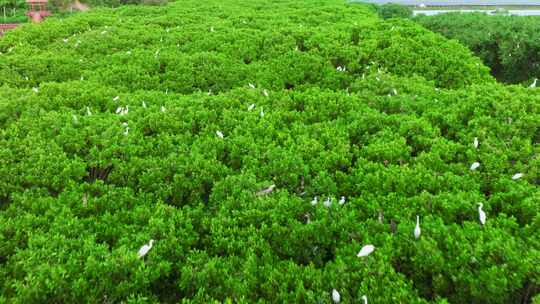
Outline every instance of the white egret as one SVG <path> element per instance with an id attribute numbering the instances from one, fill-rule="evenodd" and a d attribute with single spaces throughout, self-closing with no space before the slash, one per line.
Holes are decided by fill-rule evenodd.
<path id="1" fill-rule="evenodd" d="M 33 87 L 32 90 L 36 93 L 40 92 L 39 91 L 39 89 L 37 87 Z"/>
<path id="2" fill-rule="evenodd" d="M 120 97 L 118 96 L 117 96 L 113 98 L 113 101 L 118 101 Z"/>
<path id="3" fill-rule="evenodd" d="M 147 106 L 145 102 L 146 101 L 142 101 L 142 106 L 143 108 L 147 108 Z"/>
<path id="4" fill-rule="evenodd" d="M 473 144 L 474 148 L 478 148 L 479 142 L 477 137 L 474 137 L 474 139 Z"/>
<path id="5" fill-rule="evenodd" d="M 345 197 L 346 196 L 341 196 L 340 201 L 339 199 L 339 204 L 342 205 L 344 204 L 346 200 Z"/>
<path id="6" fill-rule="evenodd" d="M 317 206 L 318 200 L 317 196 L 316 195 L 311 202 L 311 205 L 315 206 L 316 204 Z"/>
<path id="7" fill-rule="evenodd" d="M 116 114 L 120 114 L 123 110 L 123 107 L 118 107 L 116 110 Z"/>
<path id="8" fill-rule="evenodd" d="M 531 88 L 535 88 L 537 84 L 538 79 L 536 77 L 533 82 L 529 87 Z"/>
<path id="9" fill-rule="evenodd" d="M 63 39 L 64 44 L 65 43 L 69 42 L 68 41 L 67 37 L 66 39 Z"/>
<path id="10" fill-rule="evenodd" d="M 366 295 L 364 295 L 361 297 L 364 303 L 364 304 L 368 304 L 368 300 Z"/>
<path id="11" fill-rule="evenodd" d="M 210 32 L 215 32 L 215 30 L 213 26 L 210 27 Z"/>
<path id="12" fill-rule="evenodd" d="M 323 203 L 325 207 L 330 207 L 332 203 L 331 199 L 329 196 Z"/>
<path id="13" fill-rule="evenodd" d="M 80 79 L 82 82 L 84 80 L 84 76 L 81 76 Z"/>
<path id="14" fill-rule="evenodd" d="M 265 88 L 263 91 L 263 95 L 266 97 L 270 96 L 269 95 L 267 90 Z"/>
<path id="15" fill-rule="evenodd" d="M 475 170 L 480 167 L 480 163 L 479 162 L 475 162 L 470 166 L 470 170 Z"/>
<path id="16" fill-rule="evenodd" d="M 363 246 L 357 255 L 357 257 L 365 257 L 371 254 L 375 249 L 375 247 L 373 245 L 369 244 L 364 246 Z"/>
<path id="17" fill-rule="evenodd" d="M 260 115 L 261 118 L 264 117 L 265 113 L 264 114 L 263 108 L 261 108 Z"/>
<path id="18" fill-rule="evenodd" d="M 28 81 L 29 81 L 29 80 L 28 76 L 24 76 L 25 80 Z"/>
<path id="19" fill-rule="evenodd" d="M 482 225 L 485 225 L 486 219 L 486 213 L 482 210 L 483 206 L 483 204 L 482 203 L 478 203 L 479 207 L 478 206 L 479 219 Z"/>
<path id="20" fill-rule="evenodd" d="M 248 111 L 250 111 L 254 109 L 256 105 L 255 104 L 252 104 L 248 107 Z"/>
<path id="21" fill-rule="evenodd" d="M 131 55 L 133 53 L 131 51 L 127 51 L 126 53 L 127 55 Z"/>
<path id="22" fill-rule="evenodd" d="M 517 173 L 512 176 L 512 180 L 516 180 L 520 179 L 523 175 L 522 173 Z"/>
<path id="23" fill-rule="evenodd" d="M 396 88 L 392 89 L 392 93 L 395 95 L 399 94 L 398 93 L 396 89 L 394 89 Z"/>
<path id="24" fill-rule="evenodd" d="M 339 292 L 335 289 L 333 289 L 332 292 L 332 299 L 334 303 L 340 303 L 340 296 Z"/>
<path id="25" fill-rule="evenodd" d="M 268 187 L 256 193 L 257 196 L 265 195 L 271 193 L 275 188 L 276 187 L 275 184 L 273 184 Z"/>
<path id="26" fill-rule="evenodd" d="M 417 240 L 419 238 L 421 234 L 421 230 L 419 222 L 419 217 L 417 214 L 416 221 L 416 226 L 414 230 L 414 235 Z"/>
<path id="27" fill-rule="evenodd" d="M 149 243 L 150 244 L 146 244 L 141 247 L 138 252 L 138 258 L 142 258 L 149 252 L 153 245 L 154 241 L 152 238 Z"/>
<path id="28" fill-rule="evenodd" d="M 89 117 L 90 115 L 91 117 L 92 113 L 89 107 L 87 105 L 86 109 L 86 113 Z"/>
<path id="29" fill-rule="evenodd" d="M 166 108 L 163 106 L 161 106 L 160 111 L 164 113 L 166 112 Z"/>
<path id="30" fill-rule="evenodd" d="M 254 84 L 250 83 L 248 83 L 248 85 L 251 89 L 255 89 L 256 88 Z"/>
<path id="31" fill-rule="evenodd" d="M 218 137 L 223 139 L 224 137 L 223 133 L 222 132 L 218 130 L 217 132 L 216 130 L 216 134 Z"/>

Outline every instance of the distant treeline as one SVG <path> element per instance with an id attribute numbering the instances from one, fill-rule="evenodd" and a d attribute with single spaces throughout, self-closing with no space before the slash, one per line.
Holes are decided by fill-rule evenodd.
<path id="1" fill-rule="evenodd" d="M 466 46 L 482 59 L 485 64 L 491 68 L 492 75 L 500 81 L 510 83 L 527 83 L 540 76 L 540 17 L 530 16 L 488 15 L 480 13 L 451 13 L 432 16 L 420 16 L 413 18 L 424 26 L 449 38 L 456 39 Z"/>

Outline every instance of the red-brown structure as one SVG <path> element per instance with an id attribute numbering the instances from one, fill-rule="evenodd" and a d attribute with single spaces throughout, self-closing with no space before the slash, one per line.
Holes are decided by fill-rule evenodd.
<path id="1" fill-rule="evenodd" d="M 17 24 L 0 24 L 0 38 L 5 32 L 5 31 L 13 29 L 17 27 L 19 25 Z"/>
<path id="2" fill-rule="evenodd" d="M 27 16 L 30 17 L 31 21 L 35 23 L 40 23 L 46 17 L 51 15 L 51 12 L 47 10 L 47 5 L 48 1 L 46 0 L 27 0 L 28 9 Z"/>

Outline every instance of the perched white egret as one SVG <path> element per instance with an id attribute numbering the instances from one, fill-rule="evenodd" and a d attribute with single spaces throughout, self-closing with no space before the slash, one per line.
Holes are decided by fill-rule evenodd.
<path id="1" fill-rule="evenodd" d="M 165 113 L 166 112 L 166 108 L 163 106 L 161 106 L 160 109 L 161 112 Z"/>
<path id="2" fill-rule="evenodd" d="M 396 89 L 394 89 L 396 88 L 392 89 L 392 92 L 394 95 L 398 95 L 398 93 Z"/>
<path id="3" fill-rule="evenodd" d="M 318 200 L 317 196 L 316 195 L 311 202 L 311 205 L 315 206 L 316 204 L 317 206 Z"/>
<path id="4" fill-rule="evenodd" d="M 32 90 L 36 93 L 40 92 L 39 91 L 39 89 L 37 87 L 33 87 Z"/>
<path id="5" fill-rule="evenodd" d="M 142 106 L 143 108 L 147 108 L 147 106 L 145 102 L 146 101 L 142 101 Z"/>
<path id="6" fill-rule="evenodd" d="M 473 144 L 474 148 L 478 148 L 479 142 L 477 137 L 474 137 L 474 139 Z"/>
<path id="7" fill-rule="evenodd" d="M 512 176 L 512 180 L 516 180 L 520 179 L 523 175 L 522 173 L 517 173 Z"/>
<path id="8" fill-rule="evenodd" d="M 275 189 L 276 185 L 274 184 L 273 184 L 268 187 L 264 189 L 263 189 L 256 193 L 257 196 L 260 196 L 265 195 L 271 193 Z"/>
<path id="9" fill-rule="evenodd" d="M 363 246 L 357 255 L 357 257 L 365 257 L 371 254 L 375 249 L 375 247 L 373 245 L 369 244 L 364 246 Z"/>
<path id="10" fill-rule="evenodd" d="M 210 27 L 210 32 L 215 32 L 215 30 L 213 26 Z"/>
<path id="11" fill-rule="evenodd" d="M 366 295 L 364 295 L 361 297 L 364 303 L 364 304 L 368 304 L 368 300 Z"/>
<path id="12" fill-rule="evenodd" d="M 218 130 L 217 132 L 216 130 L 216 134 L 218 137 L 223 139 L 224 137 L 223 133 L 222 132 Z"/>
<path id="13" fill-rule="evenodd" d="M 123 111 L 123 107 L 118 107 L 115 112 L 117 113 L 115 114 L 119 114 Z"/>
<path id="14" fill-rule="evenodd" d="M 332 292 L 332 299 L 334 303 L 340 303 L 340 296 L 339 292 L 335 289 L 333 289 Z"/>
<path id="15" fill-rule="evenodd" d="M 256 105 L 255 104 L 252 104 L 248 107 L 248 111 L 250 111 L 254 109 Z"/>
<path id="16" fill-rule="evenodd" d="M 153 245 L 154 241 L 152 238 L 149 242 L 149 244 L 146 244 L 141 247 L 138 252 L 138 258 L 142 258 L 149 252 Z"/>
<path id="17" fill-rule="evenodd" d="M 248 85 L 251 89 L 255 89 L 256 88 L 254 84 L 250 83 L 248 83 Z"/>
<path id="18" fill-rule="evenodd" d="M 533 82 L 529 87 L 531 88 L 535 88 L 537 84 L 538 79 L 536 77 Z"/>
<path id="19" fill-rule="evenodd" d="M 342 205 L 344 204 L 346 200 L 345 197 L 346 196 L 341 196 L 340 201 L 339 199 L 339 204 Z"/>
<path id="20" fill-rule="evenodd" d="M 483 204 L 482 203 L 478 203 L 478 210 L 480 223 L 483 225 L 485 225 L 486 219 L 486 213 L 482 210 L 483 206 Z"/>
<path id="21" fill-rule="evenodd" d="M 421 230 L 419 222 L 419 217 L 417 214 L 416 219 L 416 226 L 414 230 L 414 235 L 417 240 L 419 238 L 421 234 Z"/>
<path id="22" fill-rule="evenodd" d="M 67 38 L 62 40 L 64 41 L 62 42 L 67 43 L 69 40 Z"/>
<path id="23" fill-rule="evenodd" d="M 25 80 L 28 81 L 29 81 L 29 80 L 28 76 L 24 76 Z"/>
<path id="24" fill-rule="evenodd" d="M 86 110 L 86 112 L 87 116 L 91 116 L 92 114 L 92 113 L 89 107 L 87 105 Z"/>
<path id="25" fill-rule="evenodd" d="M 263 91 L 263 95 L 266 97 L 270 96 L 269 95 L 267 90 L 265 88 Z"/>
<path id="26" fill-rule="evenodd" d="M 84 80 L 84 76 L 81 76 L 80 79 L 80 81 L 83 81 Z"/>
<path id="27" fill-rule="evenodd" d="M 330 207 L 332 203 L 332 201 L 330 197 L 328 197 L 323 203 L 325 207 Z"/>
<path id="28" fill-rule="evenodd" d="M 118 96 L 117 96 L 113 98 L 113 101 L 118 101 L 120 97 Z"/>
<path id="29" fill-rule="evenodd" d="M 480 167 L 480 163 L 479 162 L 475 162 L 470 166 L 470 170 L 475 170 Z"/>

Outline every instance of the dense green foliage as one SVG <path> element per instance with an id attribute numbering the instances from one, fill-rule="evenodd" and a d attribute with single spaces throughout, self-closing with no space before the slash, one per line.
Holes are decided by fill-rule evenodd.
<path id="1" fill-rule="evenodd" d="M 530 84 L 533 78 L 540 78 L 540 17 L 534 16 L 489 15 L 480 13 L 452 13 L 432 16 L 419 16 L 414 19 L 424 26 L 449 38 L 456 39 L 463 44 L 468 47 L 490 67 L 493 75 L 500 81 L 511 83 L 523 83 Z"/>
<path id="2" fill-rule="evenodd" d="M 540 91 L 496 84 L 483 64 L 465 48 L 406 20 L 383 21 L 363 5 L 346 5 L 338 1 L 205 1 L 187 0 L 164 7 L 128 7 L 95 11 L 62 20 L 50 19 L 41 25 L 26 25 L 7 34 L 0 45 L 0 302 L 27 303 L 166 302 L 205 303 L 218 302 L 331 303 L 331 289 L 338 289 L 343 303 L 359 302 L 363 294 L 373 303 L 519 303 L 533 298 L 540 290 L 540 184 Z M 137 250 L 153 238 L 155 244 L 145 258 L 137 259 Z M 489 219 L 484 227 L 478 222 L 477 203 L 482 202 Z M 368 242 L 377 247 L 369 257 L 357 258 L 357 252 Z M 417 241 L 412 234 L 418 214 L 423 232 Z M 268 195 L 256 194 L 273 183 L 277 188 Z M 469 171 L 471 162 L 481 161 L 480 169 Z M 325 207 L 321 201 L 333 196 L 333 206 Z M 128 106 L 128 114 L 118 115 L 117 108 Z M 520 180 L 510 179 L 517 171 L 524 174 Z M 481 141 L 477 150 L 472 145 L 474 136 Z M 336 203 L 340 196 L 346 196 L 346 204 Z M 319 205 L 309 203 L 318 195 Z"/>
<path id="3" fill-rule="evenodd" d="M 412 17 L 413 13 L 413 11 L 410 7 L 403 5 L 391 3 L 387 3 L 379 6 L 377 6 L 377 10 L 382 19 L 397 18 L 408 18 Z"/>

